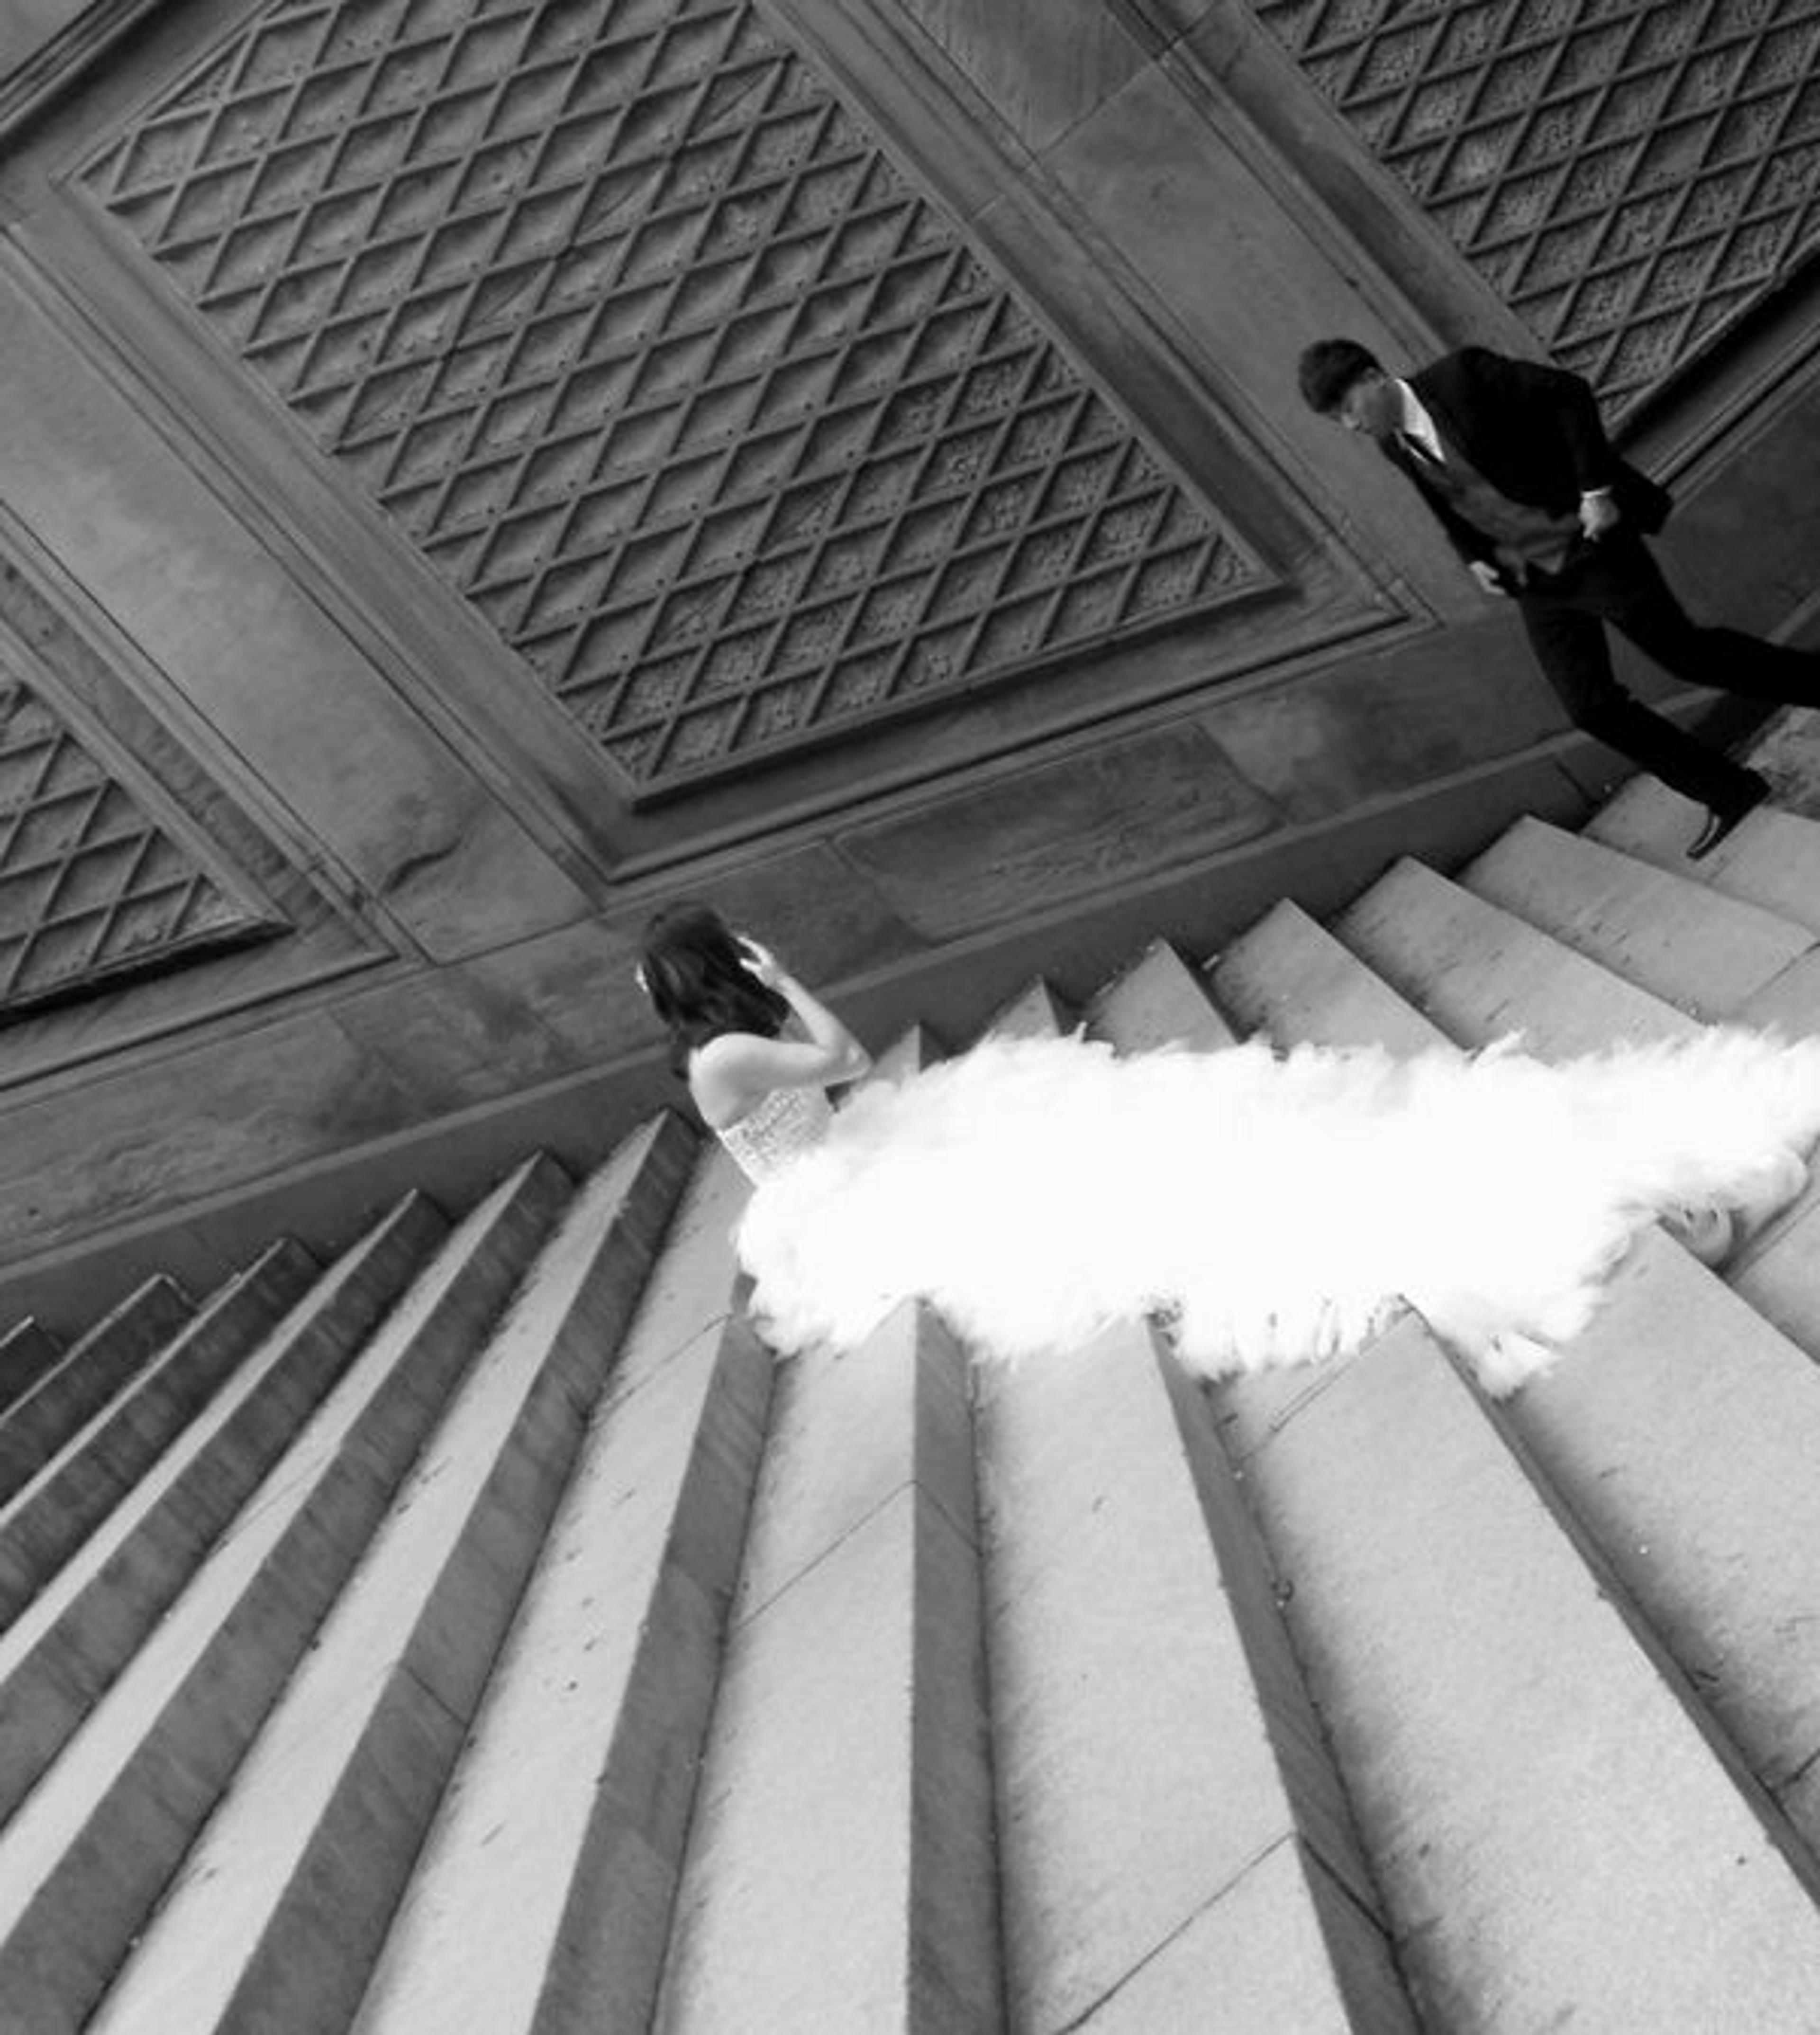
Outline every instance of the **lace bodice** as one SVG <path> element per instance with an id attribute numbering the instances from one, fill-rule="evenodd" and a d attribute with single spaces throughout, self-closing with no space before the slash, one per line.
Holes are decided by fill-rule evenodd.
<path id="1" fill-rule="evenodd" d="M 758 1183 L 773 1177 L 799 1157 L 820 1143 L 831 1120 L 832 1111 L 825 1092 L 817 1088 L 773 1089 L 740 1119 L 716 1130 L 716 1136 L 747 1177 Z"/>

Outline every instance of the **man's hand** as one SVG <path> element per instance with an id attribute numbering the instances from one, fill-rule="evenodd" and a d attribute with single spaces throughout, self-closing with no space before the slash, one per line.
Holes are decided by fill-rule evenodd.
<path id="1" fill-rule="evenodd" d="M 1583 495 L 1580 501 L 1578 513 L 1582 534 L 1588 541 L 1595 541 L 1620 521 L 1620 513 L 1608 491 Z"/>
<path id="2" fill-rule="evenodd" d="M 1468 561 L 1468 570 L 1482 591 L 1490 595 L 1504 596 L 1506 590 L 1498 568 L 1488 561 L 1476 559 Z"/>

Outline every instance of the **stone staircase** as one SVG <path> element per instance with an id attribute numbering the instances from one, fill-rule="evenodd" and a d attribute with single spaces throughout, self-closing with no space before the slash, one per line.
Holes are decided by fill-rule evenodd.
<path id="1" fill-rule="evenodd" d="M 977 1371 L 931 1313 L 904 1309 L 859 1350 L 774 1366 L 743 1320 L 728 1236 L 745 1190 L 727 1162 L 671 1116 L 645 1125 L 586 1182 L 533 1157 L 457 1222 L 413 1195 L 328 1266 L 284 1241 L 207 1297 L 155 1280 L 66 1349 L 24 1322 L 0 1345 L 0 2029 L 6 2034 L 514 2035 L 514 2031 L 1313 2035 L 1322 2030 L 1782 2035 L 1820 2028 L 1820 1191 L 1722 1255 L 1653 1232 L 1577 1349 L 1510 1401 L 1487 1401 L 1411 1313 L 1352 1361 L 1201 1389 L 1137 1323 L 1043 1364 Z M 1036 984 L 998 1029 L 1088 1028 L 1128 1051 L 1172 1039 L 1474 1044 L 1517 1027 L 1546 1055 L 1723 1019 L 1820 1025 L 1820 824 L 1765 811 L 1705 865 L 1684 861 L 1691 810 L 1640 781 L 1577 837 L 1525 822 L 1452 878 L 1400 863 L 1327 929 L 1284 904 L 1202 969 L 1157 946 L 1075 1014 Z M 887 1074 L 931 1051 L 914 1033 L 886 1056 Z"/>

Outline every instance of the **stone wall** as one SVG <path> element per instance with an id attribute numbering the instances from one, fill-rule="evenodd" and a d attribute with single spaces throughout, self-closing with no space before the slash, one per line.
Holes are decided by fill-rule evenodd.
<path id="1" fill-rule="evenodd" d="M 1563 732 L 1507 616 L 1482 601 L 1374 457 L 1301 408 L 1292 367 L 1308 337 L 1350 330 L 1400 361 L 1457 341 L 1566 345 L 1684 502 L 1670 548 L 1687 584 L 1743 622 L 1801 625 L 1816 434 L 1800 147 L 1814 35 L 1728 28 L 1730 71 L 1694 71 L 1653 9 L 1471 9 L 1479 30 L 1359 26 L 1371 11 L 1171 4 L 551 0 L 475 11 L 463 0 L 189 0 L 152 9 L 43 2 L 6 24 L 0 367 L 0 685 L 24 721 L 0 824 L 64 836 L 28 910 L 43 858 L 0 860 L 0 931 L 43 951 L 0 1033 L 0 1213 L 17 1281 L 67 1279 L 100 1242 L 192 1236 L 280 1218 L 344 1232 L 400 1168 L 464 1184 L 541 1138 L 585 1160 L 664 1088 L 630 967 L 639 924 L 664 897 L 706 893 L 774 940 L 881 1035 L 912 1010 L 964 1031 L 1035 967 L 1084 991 L 1153 930 L 1213 944 L 1277 893 L 1326 907 L 1401 848 L 1465 849 L 1519 807 L 1572 814 L 1611 762 Z M 1501 206 L 1535 272 L 1574 205 L 1569 106 L 1610 183 L 1630 80 L 1682 108 L 1684 205 L 1617 339 L 1512 280 L 1485 254 Z M 1732 276 L 1724 318 L 1665 325 L 1716 189 L 1734 200 L 1707 266 Z M 1779 122 L 1775 170 L 1746 192 L 1722 176 L 1731 98 Z M 39 768 L 51 751 L 87 760 L 84 833 Z M 117 886 L 114 811 L 133 814 L 142 895 Z M 1414 149 L 1444 112 L 1465 139 L 1445 164 Z M 1674 166 L 1658 152 L 1626 172 L 1658 192 Z"/>

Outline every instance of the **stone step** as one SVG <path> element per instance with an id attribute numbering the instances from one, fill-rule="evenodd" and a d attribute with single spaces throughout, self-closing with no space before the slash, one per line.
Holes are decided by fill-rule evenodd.
<path id="1" fill-rule="evenodd" d="M 427 1431 L 569 1191 L 559 1168 L 540 1160 L 518 1170 L 459 1228 L 402 1299 L 69 1743 L 81 1682 L 111 1638 L 105 1590 L 91 1588 L 16 1668 L 0 1693 L 10 1722 L 5 1759 L 9 1773 L 28 1758 L 48 1767 L 7 1832 L 3 1865 L 8 1912 L 83 1936 L 136 1928 L 179 1863 L 363 1550 Z"/>
<path id="2" fill-rule="evenodd" d="M 1805 957 L 1812 968 L 1817 946 L 1814 932 L 1760 905 L 1726 897 L 1675 872 L 1531 818 L 1524 818 L 1458 873 L 1461 886 L 1683 1011 L 1713 1022 L 1735 1018 Z"/>
<path id="3" fill-rule="evenodd" d="M 103 2030 L 281 2029 L 293 2035 L 344 2029 L 352 2016 L 461 1746 L 688 1168 L 696 1139 L 676 1117 L 664 1117 L 635 1134 L 581 1191 L 464 1382 L 368 1550 L 123 1966 L 125 1943 L 74 1942 L 45 1928 L 0 1949 L 0 1981 L 31 2009 L 65 2011 L 107 1991 L 85 2028 Z"/>
<path id="4" fill-rule="evenodd" d="M 0 1639 L 0 1687 L 12 1728 L 0 1740 L 0 1815 L 11 1813 L 36 1783 L 44 1762 L 103 1695 L 192 1578 L 211 1547 L 273 1464 L 442 1232 L 442 1218 L 419 1197 L 408 1197 L 268 1331 L 250 1357 Z"/>
<path id="5" fill-rule="evenodd" d="M 1246 2035 L 1273 2028 L 1413 2029 L 1341 1791 L 1289 1653 L 1268 1574 L 1214 1434 L 1206 1402 L 1139 1322 L 1113 1330 L 1089 1347 L 981 1371 L 976 1386 L 1008 2015 L 1011 2026 L 1040 2031 L 1186 2028 Z M 1135 1038 L 1154 1033 L 1144 995 L 1122 998 Z"/>
<path id="6" fill-rule="evenodd" d="M 932 1315 L 906 1306 L 846 1356 L 808 1351 L 784 1367 L 680 1888 L 655 2027 L 667 2031 L 893 2028 L 927 2035 L 984 2035 L 1002 2026 L 994 1894 L 991 1802 L 971 1441 L 964 1357 Z"/>
<path id="7" fill-rule="evenodd" d="M 1705 815 L 1704 808 L 1645 775 L 1632 778 L 1585 826 L 1585 837 L 1724 896 L 1768 909 L 1781 918 L 1820 935 L 1820 823 L 1770 805 L 1758 808 L 1719 847 L 1698 862 L 1689 860 L 1684 852 Z"/>
<path id="8" fill-rule="evenodd" d="M 1157 941 L 1138 961 L 1114 977 L 1091 998 L 1084 1013 L 1089 1032 L 1115 1042 L 1122 1052 L 1145 1051 L 1181 1043 L 1210 1044 L 1213 1030 L 1223 1035 L 1219 1043 L 1232 1043 L 1234 1036 L 1213 1004 L 1205 980 L 1171 944 Z"/>
<path id="9" fill-rule="evenodd" d="M 1267 1025 L 1280 1045 L 1303 1043 L 1309 1032 L 1322 1044 L 1382 1044 L 1412 1051 L 1437 1043 L 1435 1030 L 1370 975 L 1364 965 L 1293 908 L 1281 907 L 1228 950 L 1211 972 L 1223 1000 L 1238 1006 L 1251 1024 Z M 1347 1447 L 1362 1458 L 1403 1465 L 1399 1473 L 1418 1488 L 1431 1476 L 1430 1465 L 1457 1458 L 1458 1408 L 1450 1394 L 1409 1399 L 1353 1394 Z M 1212 1393 L 1222 1434 L 1254 1484 L 1253 1458 L 1337 1386 L 1349 1366 L 1328 1364 L 1227 1382 Z M 1651 1351 L 1648 1315 L 1690 1322 L 1737 1303 L 1665 1239 L 1655 1239 L 1653 1277 L 1633 1274 L 1600 1326 L 1601 1344 Z M 1747 1624 L 1754 1667 L 1765 1669 L 1778 1627 L 1811 1586 L 1811 1562 L 1799 1552 L 1812 1524 L 1797 1517 L 1785 1541 L 1763 1549 L 1761 1566 L 1781 1572 L 1794 1564 L 1786 1590 L 1766 1593 L 1754 1612 L 1712 1624 L 1722 1644 L 1740 1645 Z M 1803 1668 L 1783 1641 L 1784 1661 L 1763 1706 L 1773 1715 L 1778 1697 L 1800 1696 Z M 1804 1736 L 1798 1728 L 1784 1745 L 1772 1746 L 1760 1722 L 1754 1736 L 1760 1771 L 1773 1775 L 1778 1755 L 1799 1757 Z M 1653 1521 L 1631 1518 L 1604 1522 L 1625 1552 L 1643 1541 Z M 1492 1458 L 1492 1478 L 1507 1474 L 1501 1446 L 1488 1429 L 1472 1439 L 1475 1448 Z M 1376 1514 L 1367 1507 L 1341 1529 L 1356 1539 L 1376 1532 Z M 1544 1533 L 1553 1499 L 1544 1485 L 1533 1500 L 1539 1533 Z M 1645 1562 L 1634 1581 L 1660 1598 L 1656 1566 Z M 1540 1387 L 1532 1386 L 1514 1401 L 1509 1417 L 1519 1422 Z M 1704 1706 L 1690 1705 L 1689 1729 L 1696 1734 L 1711 1728 Z M 1671 1668 L 1675 1702 L 1690 1709 L 1684 1676 Z M 1732 1330 L 1762 1337 L 1762 1324 L 1732 1322 Z M 1729 1333 L 1723 1322 L 1705 1339 L 1724 1348 Z M 1621 1734 L 1626 1726 L 1621 1710 L 1604 1727 Z M 1690 1652 L 1702 1668 L 1710 1657 L 1702 1646 Z M 1435 2025 L 1453 2027 L 1451 2005 Z M 1203 1042 L 1216 1045 L 1221 1033 L 1209 1027 Z M 1436 1980 L 1430 1975 L 1423 2003 L 1428 2006 Z M 1798 1435 L 1796 1451 L 1813 1445 Z"/>
<path id="10" fill-rule="evenodd" d="M 1401 859 L 1336 920 L 1333 929 L 1340 939 L 1456 1043 L 1472 1047 L 1520 1031 L 1527 1050 L 1545 1060 L 1570 1057 L 1623 1041 L 1638 1042 L 1694 1036 L 1700 1022 L 1553 938 L 1413 860 Z"/>
<path id="11" fill-rule="evenodd" d="M 38 1377 L 0 1416 L 0 1503 L 10 1498 L 174 1337 L 195 1317 L 195 1307 L 173 1281 L 156 1276 L 137 1289 Z"/>
<path id="12" fill-rule="evenodd" d="M 1377 883 L 1337 922 L 1336 931 L 1351 948 L 1466 1046 L 1485 1045 L 1511 1032 L 1521 1033 L 1525 1049 L 1545 1060 L 1592 1052 L 1615 1042 L 1645 1042 L 1693 1036 L 1702 1021 L 1514 915 L 1413 862 L 1403 862 Z M 1765 1211 L 1734 1219 L 1722 1211 L 1675 1219 L 1677 1238 L 1705 1262 L 1717 1266 L 1732 1262 L 1738 1246 L 1764 1225 Z M 1740 1023 L 1758 1024 L 1765 999 L 1808 1002 L 1820 1023 L 1820 973 L 1810 954 L 1789 964 L 1731 1014 Z M 1816 1194 L 1781 1216 L 1784 1224 L 1820 1199 Z"/>
<path id="13" fill-rule="evenodd" d="M 231 1377 L 254 1360 L 318 1273 L 315 1262 L 300 1246 L 286 1239 L 270 1247 L 246 1273 L 229 1282 L 129 1387 L 95 1414 L 0 1510 L 0 1624 L 11 1623 L 96 1529 Z"/>
<path id="14" fill-rule="evenodd" d="M 988 1653 L 1010 2025 L 1040 2030 L 1187 2028 L 1225 2035 L 1294 2026 L 1401 2031 L 1416 2026 L 1395 1977 L 1388 1937 L 1319 1729 L 1284 1641 L 1265 1566 L 1216 1444 L 1205 1402 L 1138 1324 L 1112 1330 L 1085 1349 L 1056 1352 L 983 1375 L 979 1388 Z"/>
<path id="15" fill-rule="evenodd" d="M 1203 1049 L 1214 1049 L 1237 1036 L 1264 1036 L 1280 1051 L 1303 1044 L 1336 1048 L 1376 1044 L 1398 1055 L 1453 1048 L 1442 1034 L 1315 920 L 1288 900 L 1281 901 L 1225 948 L 1203 971 L 1221 1014 L 1187 1035 L 1189 1042 Z M 1298 1365 L 1222 1381 L 1209 1397 L 1224 1446 L 1236 1458 L 1327 1379 L 1328 1367 Z"/>
<path id="16" fill-rule="evenodd" d="M 575 1468 L 355 2023 L 366 2033 L 473 2027 L 494 2034 L 649 2025 L 771 1388 L 773 1361 L 729 1306 L 735 1273 L 729 1236 L 745 1191 L 731 1162 L 714 1152 L 692 1180 L 617 1360 L 614 1394 L 589 1423 Z"/>
<path id="17" fill-rule="evenodd" d="M 1761 1781 L 1818 1857 L 1820 1852 L 1820 1374 L 1810 1358 L 1716 1277 L 1656 1232 L 1646 1232 L 1616 1276 L 1607 1302 L 1561 1363 L 1508 1402 L 1508 1422 L 1585 1527 Z"/>
<path id="18" fill-rule="evenodd" d="M 1811 1165 L 1809 1183 L 1792 1208 L 1750 1240 L 1724 1266 L 1726 1277 L 1739 1296 L 1812 1359 L 1820 1359 L 1820 1172 Z"/>
<path id="19" fill-rule="evenodd" d="M 60 1339 L 32 1318 L 17 1322 L 0 1337 L 0 1410 L 4 1410 L 31 1388 L 62 1355 L 63 1345 Z"/>
<path id="20" fill-rule="evenodd" d="M 737 2026 L 979 2030 L 1001 2026 L 970 1415 L 964 1359 L 939 1322 L 906 1307 L 847 1356 L 807 1350 L 781 1367 L 656 2024 L 669 2029 Z M 937 1056 L 932 1040 L 916 1029 L 878 1057 L 867 1085 L 903 1079 Z"/>
<path id="21" fill-rule="evenodd" d="M 1408 1316 L 1308 1398 L 1246 1462 L 1246 1484 L 1282 1579 L 1297 1647 L 1334 1743 L 1425 2026 L 1458 2035 L 1577 2025 L 1603 2029 L 1708 2029 L 1765 2035 L 1820 2022 L 1820 1926 L 1811 1868 L 1797 1862 L 1774 1811 L 1713 1741 L 1678 1671 L 1621 1616 L 1622 1591 L 1579 1551 L 1487 1412 L 1416 1318 Z M 1371 1446 L 1375 1433 L 1420 1437 L 1420 1446 Z"/>
<path id="22" fill-rule="evenodd" d="M 1448 1044 L 1447 1036 L 1329 931 L 1292 901 L 1284 900 L 1223 950 L 1207 967 L 1207 976 L 1219 1005 L 1242 1035 L 1264 1033 L 1284 1049 L 1299 1044 L 1336 1047 L 1377 1044 L 1401 1055 Z"/>
<path id="23" fill-rule="evenodd" d="M 1820 1377 L 1793 1345 L 1658 1230 L 1642 1239 L 1592 1327 L 1553 1371 L 1516 1394 L 1506 1413 L 1557 1491 L 1595 1528 L 1600 1546 L 1744 1752 L 1764 1785 L 1780 1793 L 1811 1843 L 1820 1837 L 1808 1804 L 1796 1801 L 1789 1781 L 1814 1750 L 1820 1654 L 1803 1650 L 1820 1578 L 1820 1516 L 1802 1495 L 1813 1481 L 1796 1466 L 1820 1446 Z M 1223 1433 L 1242 1452 L 1258 1446 L 1324 1383 L 1318 1370 L 1298 1394 L 1293 1374 L 1231 1383 L 1220 1391 Z M 1363 1044 L 1382 1036 L 1382 1021 L 1364 1008 L 1355 984 L 1342 1002 L 1362 1016 Z M 1674 1531 L 1676 1514 L 1697 1487 L 1701 1518 Z M 1285 1046 L 1299 1042 L 1293 1006 L 1274 1034 Z M 1329 1019 L 1322 1028 L 1326 1042 L 1346 1044 Z M 1792 1239 L 1779 1264 L 1794 1264 L 1800 1245 Z M 1337 974 L 1344 972 L 1329 950 L 1319 959 Z M 1410 1449 L 1407 1440 L 1387 1435 L 1384 1447 Z"/>

